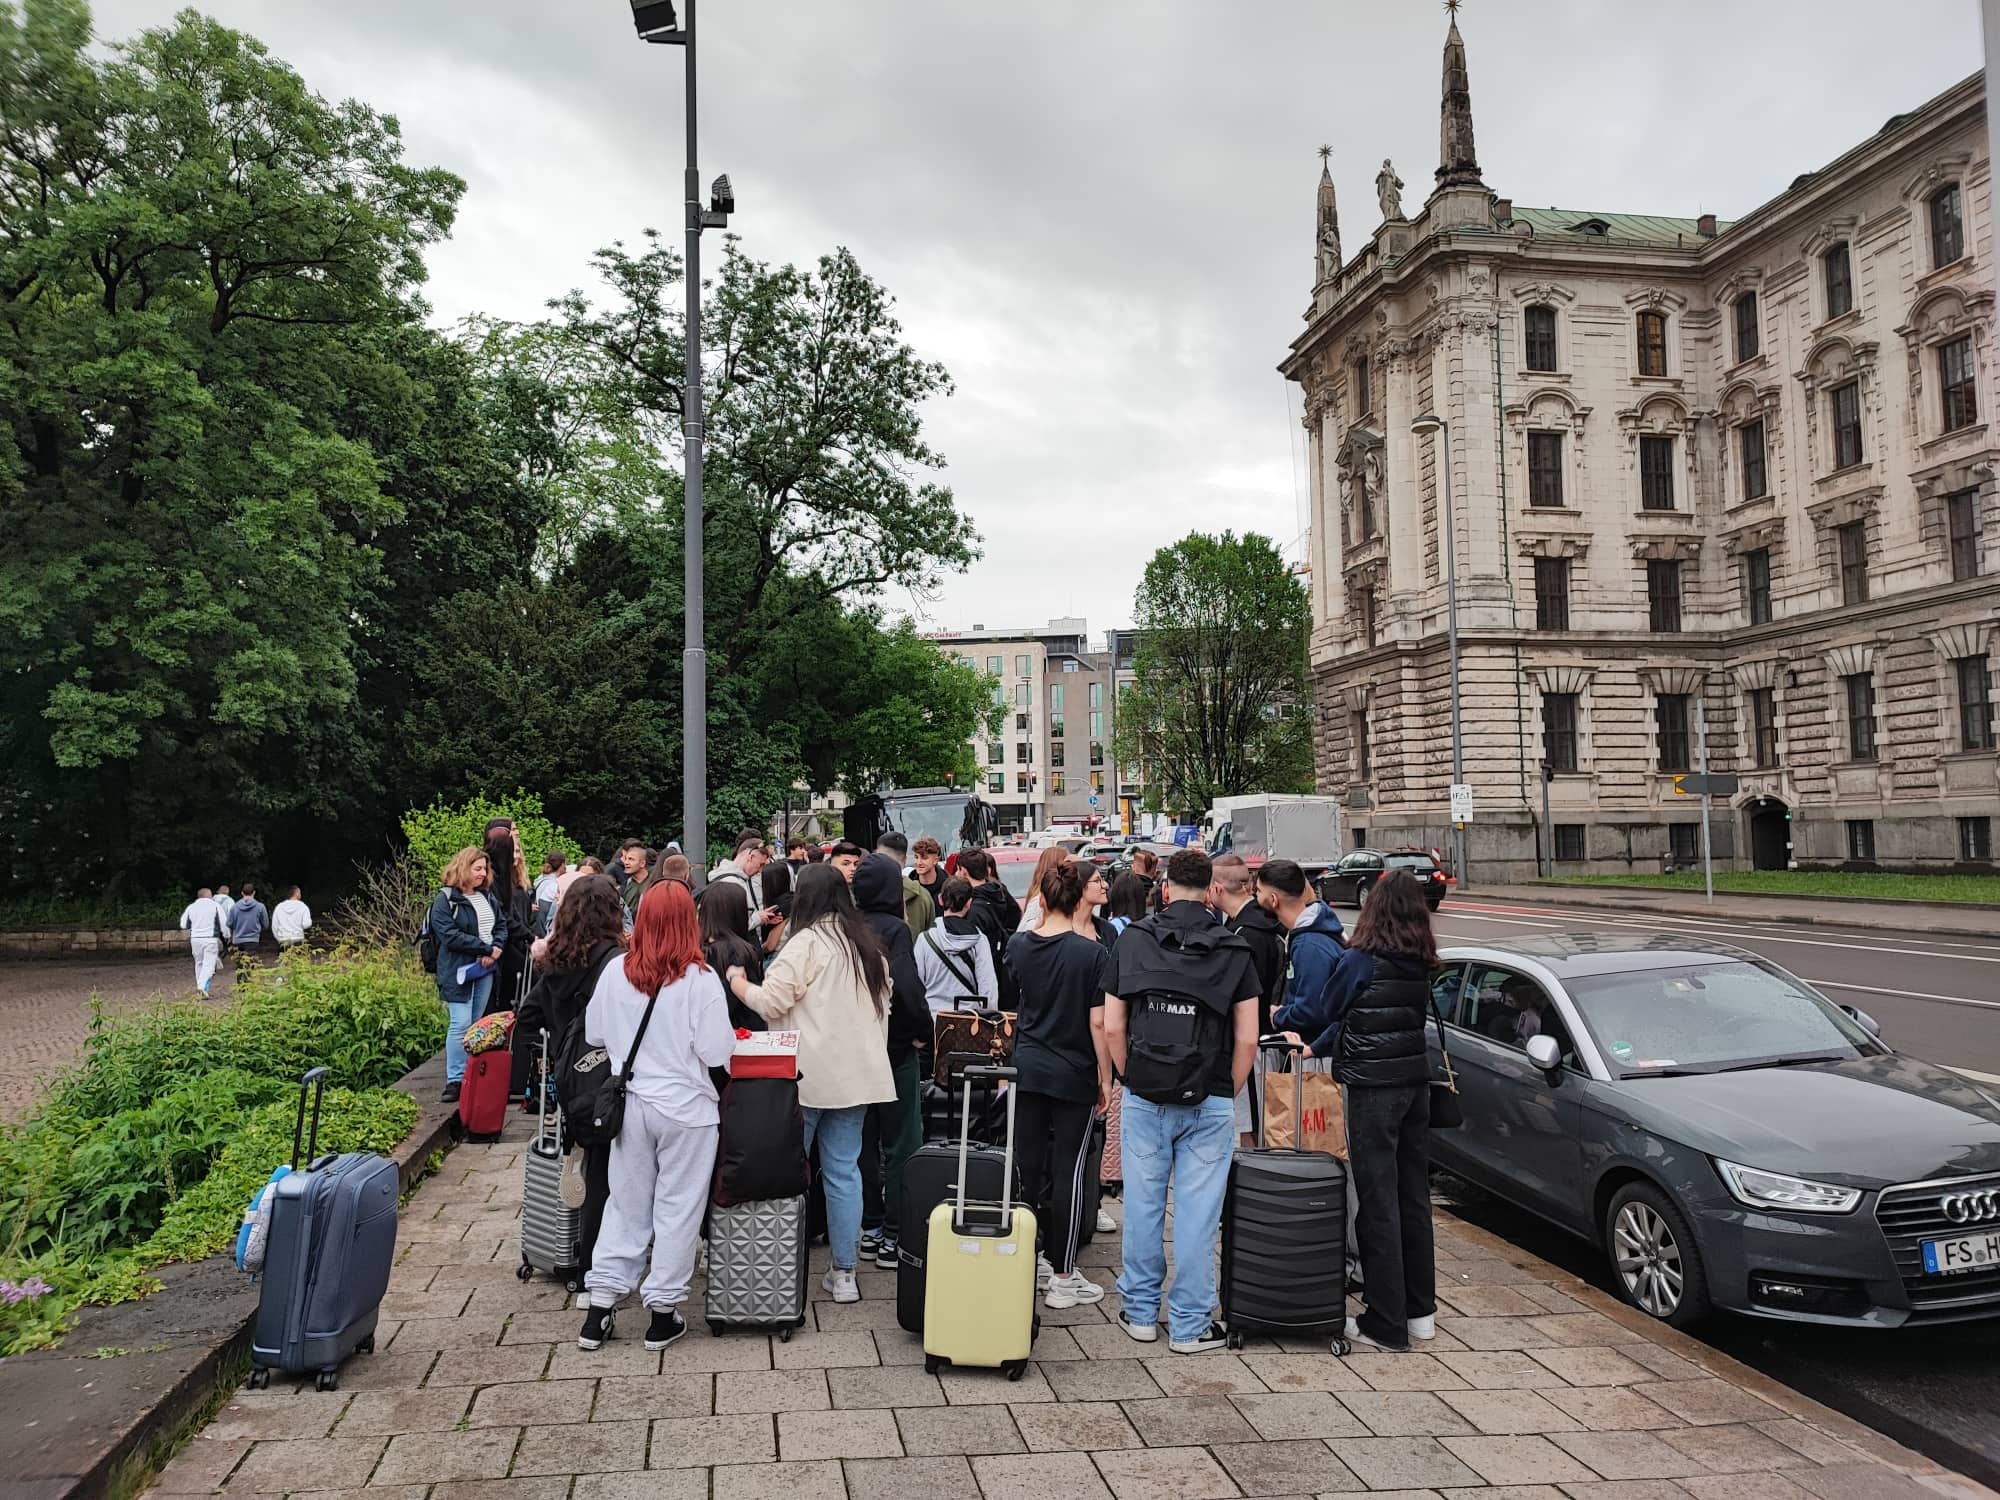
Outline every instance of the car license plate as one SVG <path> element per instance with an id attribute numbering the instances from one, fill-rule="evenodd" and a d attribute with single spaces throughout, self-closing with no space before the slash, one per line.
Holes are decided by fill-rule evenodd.
<path id="1" fill-rule="evenodd" d="M 1932 1274 L 1947 1274 L 1985 1268 L 2000 1265 L 2000 1232 L 1948 1240 L 1926 1241 L 1921 1244 L 1925 1271 Z"/>

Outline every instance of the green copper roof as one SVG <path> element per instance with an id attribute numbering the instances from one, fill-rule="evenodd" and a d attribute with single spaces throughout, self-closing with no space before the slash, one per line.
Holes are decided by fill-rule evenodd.
<path id="1" fill-rule="evenodd" d="M 1516 205 L 1512 211 L 1514 221 L 1528 223 L 1538 237 L 1574 240 L 1587 243 L 1595 239 L 1610 242 L 1661 244 L 1691 244 L 1700 242 L 1696 219 L 1657 215 L 1623 214 L 1553 208 L 1529 208 Z M 1605 226 L 1600 235 L 1590 234 L 1577 227 L 1595 222 Z M 1718 233 L 1729 228 L 1729 221 L 1718 222 Z"/>

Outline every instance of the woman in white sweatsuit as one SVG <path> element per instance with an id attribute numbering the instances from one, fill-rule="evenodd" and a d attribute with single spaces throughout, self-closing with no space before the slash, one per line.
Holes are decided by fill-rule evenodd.
<path id="1" fill-rule="evenodd" d="M 688 1296 L 718 1143 L 718 1096 L 707 1069 L 726 1064 L 736 1045 L 722 981 L 704 962 L 693 900 L 684 885 L 669 880 L 651 886 L 639 904 L 627 953 L 607 965 L 586 1008 L 585 1040 L 606 1047 L 614 1071 L 634 1057 L 620 1134 L 612 1144 L 608 1171 L 609 1197 L 585 1282 L 591 1304 L 577 1342 L 585 1350 L 597 1349 L 612 1333 L 612 1307 L 636 1288 L 651 1315 L 644 1345 L 650 1350 L 663 1349 L 687 1332 L 677 1307 Z"/>

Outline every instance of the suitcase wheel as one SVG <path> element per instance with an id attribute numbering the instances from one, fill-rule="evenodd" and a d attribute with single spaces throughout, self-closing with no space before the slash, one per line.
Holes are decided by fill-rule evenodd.
<path id="1" fill-rule="evenodd" d="M 925 1370 L 927 1374 L 935 1375 L 945 1366 L 946 1362 L 943 1357 L 927 1354 L 925 1360 Z"/>
<path id="2" fill-rule="evenodd" d="M 1343 1336 L 1335 1336 L 1331 1342 L 1331 1352 L 1337 1356 L 1346 1357 L 1351 1353 L 1351 1342 Z"/>
<path id="3" fill-rule="evenodd" d="M 1009 1362 L 1003 1366 L 1007 1379 L 1011 1382 L 1017 1382 L 1022 1379 L 1028 1362 L 1023 1360 Z"/>
<path id="4" fill-rule="evenodd" d="M 338 1390 L 339 1378 L 337 1370 L 323 1370 L 317 1373 L 315 1381 L 315 1388 L 322 1392 L 330 1392 Z"/>
<path id="5" fill-rule="evenodd" d="M 533 1265 L 524 1259 L 522 1263 L 517 1269 L 516 1274 L 518 1279 L 524 1282 L 530 1280 L 533 1274 Z"/>
<path id="6" fill-rule="evenodd" d="M 1227 1347 L 1232 1350 L 1242 1349 L 1245 1339 L 1241 1333 L 1232 1331 L 1227 1336 Z"/>
<path id="7" fill-rule="evenodd" d="M 362 1339 L 356 1346 L 356 1352 L 372 1355 L 376 1349 L 375 1335 L 371 1334 Z"/>
<path id="8" fill-rule="evenodd" d="M 270 1387 L 271 1373 L 269 1367 L 252 1367 L 246 1380 L 246 1387 L 253 1390 L 262 1390 Z"/>
<path id="9" fill-rule="evenodd" d="M 573 1272 L 565 1277 L 564 1284 L 566 1290 L 573 1293 L 583 1290 L 583 1281 L 580 1275 Z"/>
<path id="10" fill-rule="evenodd" d="M 724 1331 L 724 1325 L 719 1321 L 710 1319 L 708 1323 L 708 1327 L 712 1337 L 721 1337 Z"/>
<path id="11" fill-rule="evenodd" d="M 793 1330 L 793 1326 L 787 1326 L 779 1330 L 778 1336 L 781 1343 L 788 1343 L 792 1335 Z"/>

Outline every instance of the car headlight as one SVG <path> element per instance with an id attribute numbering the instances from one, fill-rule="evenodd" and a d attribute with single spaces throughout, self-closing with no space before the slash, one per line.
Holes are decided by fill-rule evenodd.
<path id="1" fill-rule="evenodd" d="M 1770 1172 L 1717 1159 L 1714 1164 L 1731 1192 L 1741 1203 L 1758 1208 L 1817 1213 L 1848 1213 L 1860 1202 L 1861 1191 Z"/>

